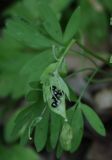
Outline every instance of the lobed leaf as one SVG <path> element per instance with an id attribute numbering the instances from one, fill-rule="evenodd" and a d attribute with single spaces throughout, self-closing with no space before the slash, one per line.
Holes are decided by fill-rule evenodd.
<path id="1" fill-rule="evenodd" d="M 40 79 L 40 77 L 42 73 L 46 68 L 49 64 L 53 62 L 53 59 L 51 50 L 47 50 L 45 51 L 44 51 L 41 53 L 35 56 L 29 61 L 26 63 L 21 71 L 21 74 L 26 75 L 28 75 L 29 76 L 28 81 L 30 82 L 35 81 L 39 81 Z"/>
<path id="2" fill-rule="evenodd" d="M 82 110 L 83 113 L 91 126 L 96 132 L 103 136 L 107 135 L 106 134 L 106 131 L 104 126 L 101 120 L 92 108 L 91 108 L 85 104 L 81 104 L 80 106 Z"/>
<path id="3" fill-rule="evenodd" d="M 73 112 L 72 115 L 71 125 L 73 132 L 73 136 L 72 143 L 71 152 L 75 152 L 78 148 L 81 142 L 83 135 L 84 129 L 84 125 L 82 113 L 80 108 L 79 107 L 78 105 L 77 108 L 74 110 L 71 111 Z"/>
<path id="4" fill-rule="evenodd" d="M 50 132 L 50 140 L 52 148 L 55 148 L 57 144 L 60 132 L 62 126 L 62 122 L 61 117 L 53 112 L 51 112 L 51 117 Z"/>
<path id="5" fill-rule="evenodd" d="M 5 33 L 9 35 L 18 41 L 19 41 L 25 45 L 29 47 L 35 48 L 36 49 L 51 48 L 51 47 L 53 44 L 53 42 L 39 33 L 34 26 L 25 21 L 23 21 L 20 19 L 12 19 L 7 22 L 7 27 L 5 31 Z"/>
<path id="6" fill-rule="evenodd" d="M 48 33 L 52 38 L 60 43 L 62 43 L 62 33 L 60 25 L 55 14 L 52 9 L 48 6 L 43 4 L 40 4 L 39 9 L 42 20 L 43 20 L 43 24 L 45 28 Z"/>
<path id="7" fill-rule="evenodd" d="M 37 125 L 35 131 L 34 140 L 35 146 L 37 151 L 39 152 L 43 149 L 46 144 L 47 139 L 48 135 L 48 131 L 49 119 L 49 114 L 48 109 L 45 113 L 45 114 L 42 119 Z"/>
<path id="8" fill-rule="evenodd" d="M 64 34 L 64 38 L 63 39 L 64 43 L 68 43 L 79 30 L 81 20 L 80 11 L 80 7 L 78 7 L 74 12 L 71 17 L 66 27 Z"/>

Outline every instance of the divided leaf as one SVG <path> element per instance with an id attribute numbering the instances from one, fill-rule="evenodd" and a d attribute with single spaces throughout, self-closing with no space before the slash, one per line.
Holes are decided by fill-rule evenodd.
<path id="1" fill-rule="evenodd" d="M 71 17 L 66 27 L 63 40 L 64 40 L 64 43 L 68 43 L 79 30 L 81 20 L 80 11 L 80 7 L 78 7 L 74 12 Z"/>
<path id="2" fill-rule="evenodd" d="M 53 58 L 51 52 L 51 50 L 47 50 L 45 51 L 44 51 L 41 53 L 35 56 L 29 61 L 25 64 L 21 72 L 21 74 L 26 75 L 30 76 L 29 77 L 28 81 L 32 82 L 33 81 L 39 81 L 40 79 L 40 77 L 42 73 L 49 64 L 53 62 Z"/>
<path id="3" fill-rule="evenodd" d="M 48 33 L 52 38 L 60 43 L 62 43 L 62 33 L 60 25 L 55 14 L 52 9 L 48 6 L 43 4 L 40 4 L 39 7 L 40 14 L 43 21 L 43 24 L 45 28 Z"/>
<path id="4" fill-rule="evenodd" d="M 73 132 L 73 136 L 72 143 L 71 152 L 75 152 L 78 148 L 81 142 L 83 135 L 84 125 L 82 113 L 79 107 L 77 105 L 77 108 L 73 111 L 72 109 L 72 116 L 71 120 L 72 118 L 71 125 Z"/>
<path id="5" fill-rule="evenodd" d="M 55 148 L 56 147 L 60 132 L 62 126 L 62 122 L 61 117 L 53 112 L 51 112 L 51 117 L 50 132 L 50 140 L 52 148 Z"/>
<path id="6" fill-rule="evenodd" d="M 48 135 L 48 131 L 49 121 L 49 114 L 48 110 L 47 110 L 44 115 L 42 119 L 37 125 L 35 130 L 34 141 L 37 151 L 37 152 L 41 152 L 39 151 L 43 150 L 44 146 L 45 147 Z"/>
<path id="7" fill-rule="evenodd" d="M 5 31 L 5 33 L 9 35 L 18 41 L 29 47 L 31 47 L 37 49 L 50 48 L 52 45 L 54 43 L 47 38 L 42 35 L 37 31 L 35 27 L 33 27 L 30 23 L 23 21 L 19 19 L 12 19 L 13 20 L 9 20 L 7 23 L 7 27 Z"/>
<path id="8" fill-rule="evenodd" d="M 85 104 L 81 104 L 80 106 L 85 116 L 89 123 L 93 128 L 96 132 L 103 136 L 107 135 L 106 134 L 106 131 L 104 126 L 101 120 L 92 108 L 91 108 Z"/>
<path id="9" fill-rule="evenodd" d="M 18 115 L 15 120 L 15 123 L 12 134 L 13 136 L 17 134 L 19 132 L 21 132 L 22 135 L 26 126 L 37 118 L 40 117 L 43 110 L 44 106 L 43 102 L 41 98 L 40 97 L 38 103 L 35 103 L 30 106 L 23 109 L 22 110 Z"/>

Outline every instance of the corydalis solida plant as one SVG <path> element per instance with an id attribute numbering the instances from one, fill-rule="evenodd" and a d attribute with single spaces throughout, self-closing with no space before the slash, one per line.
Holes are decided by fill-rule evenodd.
<path id="1" fill-rule="evenodd" d="M 62 33 L 61 27 L 59 22 L 55 14 L 49 6 L 43 4 L 39 4 L 40 21 L 38 27 L 34 25 L 34 23 L 30 22 L 26 19 L 22 20 L 23 19 L 17 17 L 13 19 L 8 21 L 7 26 L 5 33 L 11 36 L 18 41 L 28 47 L 37 51 L 37 52 L 41 50 L 33 59 L 24 66 L 22 73 L 23 74 L 28 76 L 28 82 L 30 85 L 30 90 L 28 94 L 30 101 L 29 106 L 23 109 L 20 113 L 15 116 L 14 121 L 14 127 L 12 128 L 12 132 L 15 137 L 18 134 L 21 139 L 21 144 L 26 144 L 28 140 L 34 131 L 34 141 L 36 148 L 38 152 L 42 150 L 45 146 L 50 143 L 51 149 L 57 148 L 57 157 L 59 157 L 64 149 L 71 152 L 76 151 L 80 144 L 81 140 L 83 136 L 84 120 L 82 115 L 84 114 L 87 119 L 92 127 L 100 134 L 104 136 L 105 134 L 105 129 L 101 121 L 94 111 L 89 107 L 78 101 L 74 98 L 74 102 L 78 105 L 71 106 L 73 107 L 69 109 L 66 109 L 66 100 L 71 100 L 71 92 L 68 86 L 63 79 L 66 77 L 62 77 L 61 72 L 64 72 L 65 68 L 63 68 L 64 60 L 70 49 L 77 39 L 76 36 L 79 32 L 81 20 L 81 13 L 80 8 L 77 8 L 72 15 L 67 25 L 64 33 Z M 49 134 L 50 136 L 49 141 L 48 138 Z"/>

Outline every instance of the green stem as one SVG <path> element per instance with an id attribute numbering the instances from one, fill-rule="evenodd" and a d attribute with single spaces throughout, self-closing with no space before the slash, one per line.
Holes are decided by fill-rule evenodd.
<path id="1" fill-rule="evenodd" d="M 108 82 L 112 82 L 112 78 L 108 79 L 110 78 L 104 78 L 106 79 L 98 80 L 94 79 L 90 82 L 95 83 L 103 83 Z"/>
<path id="2" fill-rule="evenodd" d="M 80 56 L 86 57 L 89 61 L 90 60 L 97 68 L 97 64 L 96 63 L 89 55 L 80 53 L 80 52 L 74 52 L 74 50 L 72 50 L 71 49 L 72 53 L 77 54 L 79 55 L 80 54 Z"/>
<path id="3" fill-rule="evenodd" d="M 65 49 L 65 50 L 62 55 L 60 59 L 59 60 L 58 66 L 60 66 L 63 60 L 67 54 L 69 50 L 75 42 L 75 40 L 73 38 L 68 45 Z"/>
<path id="4" fill-rule="evenodd" d="M 99 70 L 99 68 L 96 68 L 96 69 L 93 73 L 88 80 L 87 84 L 86 85 L 82 91 L 74 107 L 75 109 L 77 107 L 81 100 L 84 94 L 87 89 L 88 86 L 96 74 Z"/>
<path id="5" fill-rule="evenodd" d="M 72 77 L 81 72 L 83 72 L 89 70 L 94 71 L 95 69 L 91 67 L 92 68 L 88 67 L 87 68 L 83 68 L 74 72 L 67 76 L 65 77 L 68 78 Z"/>
<path id="6" fill-rule="evenodd" d="M 106 60 L 102 57 L 101 57 L 98 55 L 94 53 L 82 45 L 81 43 L 77 42 L 76 42 L 80 48 L 81 48 L 85 51 L 87 51 L 85 52 L 91 55 L 97 59 L 107 64 L 108 66 L 109 64 L 107 60 Z"/>
<path id="7" fill-rule="evenodd" d="M 71 47 L 76 41 L 77 40 L 72 39 L 65 50 L 63 54 L 63 57 L 65 57 Z"/>

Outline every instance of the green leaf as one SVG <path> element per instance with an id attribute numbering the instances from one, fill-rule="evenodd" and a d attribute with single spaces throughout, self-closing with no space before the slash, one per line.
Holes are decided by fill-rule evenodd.
<path id="1" fill-rule="evenodd" d="M 25 128 L 27 125 L 29 123 L 36 119 L 38 117 L 40 117 L 43 110 L 44 106 L 42 99 L 43 98 L 39 98 L 39 99 L 38 103 L 35 103 L 28 107 L 25 107 L 18 115 L 15 120 L 15 123 L 12 134 L 13 134 L 13 136 L 17 134 L 17 133 L 21 131 L 21 133 L 23 133 Z"/>
<path id="2" fill-rule="evenodd" d="M 29 47 L 35 48 L 36 49 L 51 48 L 51 47 L 53 44 L 54 43 L 47 38 L 40 34 L 35 27 L 27 22 L 23 21 L 19 19 L 12 19 L 14 20 L 9 20 L 7 23 L 7 27 L 5 31 L 5 33 L 9 35 L 23 44 Z"/>
<path id="3" fill-rule="evenodd" d="M 28 101 L 33 102 L 37 102 L 38 101 L 40 92 L 37 90 L 31 90 L 27 95 L 26 97 Z"/>
<path id="4" fill-rule="evenodd" d="M 63 153 L 63 150 L 60 143 L 59 143 L 57 147 L 56 156 L 59 160 L 60 159 Z"/>
<path id="5" fill-rule="evenodd" d="M 71 150 L 71 146 L 73 137 L 73 132 L 71 126 L 66 122 L 65 122 L 62 129 L 60 136 L 60 143 L 62 148 L 66 151 L 70 151 Z"/>
<path id="6" fill-rule="evenodd" d="M 80 106 L 85 116 L 89 123 L 93 128 L 96 132 L 103 136 L 107 135 L 106 134 L 106 131 L 104 126 L 101 120 L 92 108 L 91 108 L 85 104 L 81 104 Z"/>
<path id="7" fill-rule="evenodd" d="M 40 77 L 42 73 L 46 68 L 49 64 L 53 62 L 53 58 L 51 52 L 53 51 L 49 50 L 47 50 L 35 56 L 29 61 L 25 64 L 21 72 L 21 74 L 26 75 L 28 75 L 29 78 L 28 79 L 29 82 L 35 81 L 39 81 L 40 79 Z"/>
<path id="8" fill-rule="evenodd" d="M 107 9 L 111 12 L 112 10 L 112 1 L 106 0 L 102 0 L 101 3 L 104 4 Z"/>
<path id="9" fill-rule="evenodd" d="M 58 13 L 58 14 L 65 9 L 66 9 L 66 8 L 71 2 L 71 0 L 52 0 L 54 1 L 50 1 L 50 5 L 54 11 Z M 60 16 L 61 16 L 61 15 L 60 14 Z"/>
<path id="10" fill-rule="evenodd" d="M 49 65 L 42 75 L 41 78 L 41 82 L 43 85 L 43 92 L 44 102 L 48 104 L 49 108 L 54 112 L 60 115 L 65 119 L 66 119 L 66 115 L 65 102 L 65 95 L 68 95 L 69 93 L 69 91 L 65 83 L 59 75 L 57 71 L 56 72 L 57 63 L 52 63 L 54 64 Z M 53 93 L 51 89 L 52 86 L 56 86 L 56 88 L 62 92 L 62 95 L 60 99 L 60 103 L 56 106 L 58 107 L 53 107 L 52 105 L 53 101 L 52 99 Z"/>
<path id="11" fill-rule="evenodd" d="M 24 146 L 25 145 L 27 144 L 28 140 L 32 140 L 31 135 L 33 131 L 34 127 L 35 126 L 32 127 L 31 123 L 32 125 L 32 121 L 28 123 L 24 129 L 21 135 L 20 140 L 20 144 Z"/>
<path id="12" fill-rule="evenodd" d="M 7 147 L 7 148 L 3 146 L 0 146 L 0 159 L 3 160 L 10 160 L 8 159 L 13 160 L 21 160 L 19 159 L 24 160 L 40 160 L 40 158 L 33 150 L 29 148 L 25 148 L 19 145 L 15 145 L 12 147 Z"/>
<path id="13" fill-rule="evenodd" d="M 45 114 L 42 119 L 37 125 L 35 130 L 34 141 L 37 151 L 39 152 L 43 149 L 46 144 L 47 139 L 48 135 L 48 131 L 49 119 L 49 114 L 48 109 L 45 113 Z"/>
<path id="14" fill-rule="evenodd" d="M 19 1 L 15 3 L 8 8 L 7 7 L 7 11 L 6 9 L 4 13 L 3 12 L 4 16 L 17 17 L 21 17 L 30 21 L 34 20 L 35 16 L 34 18 L 34 14 L 31 13 L 31 9 L 30 9 L 24 4 L 25 0 L 23 1 L 19 2 L 21 1 Z"/>
<path id="15" fill-rule="evenodd" d="M 5 125 L 4 134 L 5 140 L 8 142 L 12 142 L 16 140 L 19 136 L 20 133 L 18 132 L 16 135 L 12 136 L 13 129 L 15 125 L 15 120 L 21 110 L 22 109 L 19 110 L 12 115 L 11 116 L 10 120 L 9 118 L 8 121 Z"/>
<path id="16" fill-rule="evenodd" d="M 56 147 L 60 132 L 62 125 L 62 121 L 61 117 L 53 112 L 51 112 L 51 117 L 50 132 L 50 140 L 52 148 L 55 148 Z"/>
<path id="17" fill-rule="evenodd" d="M 37 89 L 38 91 L 38 87 L 40 90 L 40 82 L 38 81 L 33 81 L 29 83 L 30 87 L 36 90 Z"/>
<path id="18" fill-rule="evenodd" d="M 69 100 L 70 100 L 70 96 L 69 89 L 67 85 L 63 79 L 59 76 L 58 77 L 60 84 L 61 88 Z"/>
<path id="19" fill-rule="evenodd" d="M 40 4 L 39 8 L 41 19 L 42 17 L 43 23 L 43 24 L 45 28 L 48 33 L 52 38 L 60 43 L 62 43 L 62 33 L 60 25 L 55 14 L 52 9 L 48 6 L 43 4 Z"/>
<path id="20" fill-rule="evenodd" d="M 82 113 L 80 108 L 79 107 L 78 105 L 77 108 L 75 110 L 71 110 L 72 112 L 71 117 L 72 115 L 71 120 L 71 125 L 73 132 L 73 136 L 72 143 L 71 152 L 75 152 L 78 148 L 81 142 L 83 135 L 84 126 Z"/>
<path id="21" fill-rule="evenodd" d="M 49 78 L 53 76 L 50 76 L 56 71 L 58 63 L 57 65 L 57 63 L 53 63 L 49 65 L 44 71 L 41 76 L 41 83 L 47 82 L 46 81 L 47 79 L 51 79 Z"/>
<path id="22" fill-rule="evenodd" d="M 71 17 L 66 27 L 63 40 L 64 40 L 64 43 L 68 43 L 79 30 L 81 20 L 80 11 L 80 7 L 78 7 L 74 12 Z"/>
<path id="23" fill-rule="evenodd" d="M 3 50 L 0 54 L 2 58 L 0 58 L 0 67 L 2 71 L 2 73 L 0 75 L 0 96 L 3 97 L 10 95 L 12 96 L 12 98 L 16 99 L 20 98 L 24 96 L 28 87 L 26 86 L 28 77 L 23 75 L 20 75 L 20 71 L 21 69 L 27 61 L 28 62 L 34 55 L 32 54 L 24 54 L 17 52 L 18 48 L 16 49 L 15 47 L 17 46 L 10 46 L 12 47 L 12 51 L 7 45 L 5 45 L 2 47 L 7 49 L 5 50 Z M 11 44 L 8 39 L 8 42 L 7 40 L 3 43 L 10 45 L 14 42 L 12 40 Z M 12 54 L 8 53 L 11 52 Z M 1 42 L 0 44 L 2 45 Z M 1 45 L 0 47 L 1 49 Z M 2 56 L 3 54 L 3 58 Z"/>
<path id="24" fill-rule="evenodd" d="M 29 125 L 28 123 L 24 130 L 20 138 L 20 144 L 24 146 L 25 145 L 27 144 L 29 137 Z"/>
<path id="25" fill-rule="evenodd" d="M 17 134 L 19 132 L 23 130 L 24 132 L 24 129 L 30 120 L 32 120 L 32 116 L 30 115 L 34 114 L 35 110 L 36 107 L 33 105 L 32 106 L 26 107 L 19 113 L 15 120 L 15 123 L 12 134 L 13 136 Z"/>
<path id="26" fill-rule="evenodd" d="M 31 14 L 34 19 L 37 19 L 39 15 L 38 10 L 38 0 L 24 0 L 23 3 L 24 7 L 25 5 L 24 9 L 26 7 L 27 8 L 27 12 L 28 12 Z M 27 13 L 27 14 L 28 14 L 29 13 Z"/>

